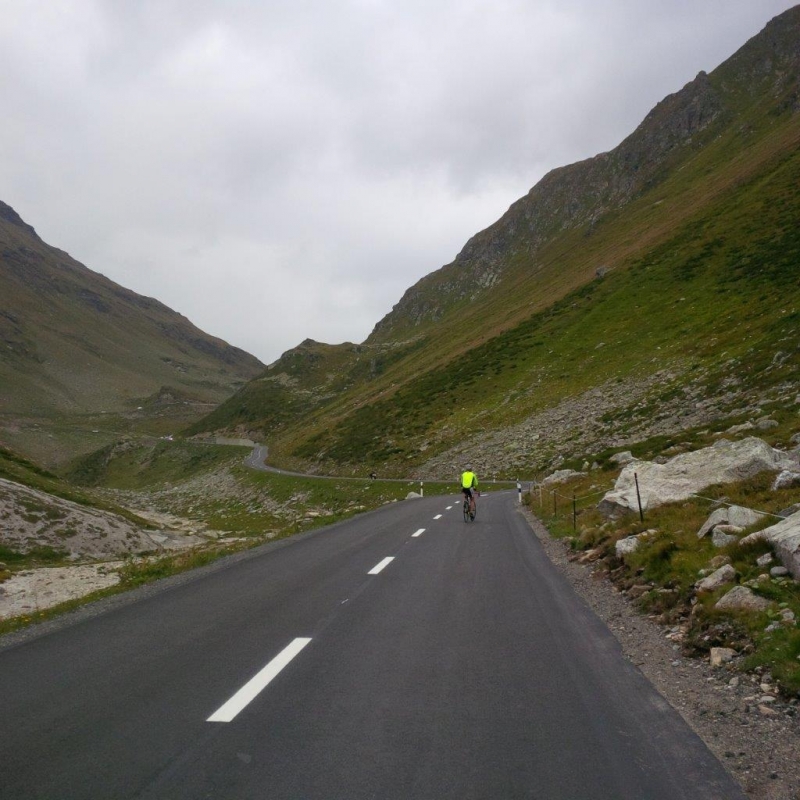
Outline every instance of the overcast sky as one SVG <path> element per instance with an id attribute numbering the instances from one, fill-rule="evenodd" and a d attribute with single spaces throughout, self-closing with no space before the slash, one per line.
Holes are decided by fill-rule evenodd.
<path id="1" fill-rule="evenodd" d="M 705 70 L 710 72 L 776 15 L 796 3 L 785 0 L 191 0 L 15 0 L 3 3 L 0 25 L 0 199 L 14 207 L 42 238 L 131 290 L 157 298 L 201 327 L 269 362 L 307 337 L 327 342 L 362 341 L 411 284 L 453 259 L 469 237 L 492 223 L 549 170 L 611 149 L 633 130 L 655 104 Z"/>

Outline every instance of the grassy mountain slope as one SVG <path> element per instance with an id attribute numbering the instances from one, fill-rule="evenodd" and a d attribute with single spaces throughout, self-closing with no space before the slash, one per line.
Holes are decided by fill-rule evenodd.
<path id="1" fill-rule="evenodd" d="M 692 405 L 720 391 L 727 372 L 741 373 L 738 397 L 795 379 L 799 254 L 796 224 L 800 210 L 798 150 L 800 138 L 800 6 L 783 14 L 710 75 L 701 74 L 681 91 L 665 99 L 617 149 L 549 174 L 492 226 L 471 239 L 454 262 L 412 286 L 363 345 L 314 346 L 315 366 L 302 387 L 291 372 L 291 352 L 271 367 L 260 384 L 251 384 L 194 429 L 241 426 L 268 435 L 273 454 L 286 463 L 305 463 L 323 469 L 351 464 L 356 472 L 377 465 L 400 472 L 411 467 L 423 472 L 448 467 L 477 424 L 481 437 L 519 425 L 603 385 L 618 389 L 599 393 L 622 416 L 633 400 L 645 408 L 660 395 L 669 395 L 676 430 L 694 418 L 679 411 L 677 397 Z M 546 429 L 501 446 L 526 450 L 510 459 L 484 453 L 487 469 L 534 468 L 556 455 L 528 446 L 549 433 Z M 599 447 L 608 438 L 600 431 L 581 445 Z"/>
<path id="2" fill-rule="evenodd" d="M 234 388 L 264 369 L 256 358 L 198 330 L 188 320 L 157 301 L 137 295 L 90 270 L 42 240 L 9 206 L 0 202 L 0 380 L 3 386 L 0 405 L 1 413 L 58 414 L 120 409 L 156 393 L 163 387 L 172 387 L 200 399 L 217 402 L 229 395 Z"/>
<path id="3" fill-rule="evenodd" d="M 75 454 L 92 450 L 122 433 L 143 432 L 164 435 L 202 416 L 265 368 L 256 358 L 196 328 L 189 320 L 155 300 L 137 295 L 83 266 L 63 252 L 44 243 L 10 206 L 0 202 L 0 429 L 0 440 L 50 467 L 68 460 Z"/>

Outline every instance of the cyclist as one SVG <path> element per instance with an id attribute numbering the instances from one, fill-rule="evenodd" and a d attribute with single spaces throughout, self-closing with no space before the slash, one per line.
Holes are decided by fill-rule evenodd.
<path id="1" fill-rule="evenodd" d="M 472 492 L 474 488 L 477 492 L 478 480 L 476 475 L 472 470 L 471 466 L 467 465 L 465 470 L 461 476 L 461 481 L 462 493 L 470 500 L 470 513 L 474 518 L 475 512 L 475 498 Z"/>

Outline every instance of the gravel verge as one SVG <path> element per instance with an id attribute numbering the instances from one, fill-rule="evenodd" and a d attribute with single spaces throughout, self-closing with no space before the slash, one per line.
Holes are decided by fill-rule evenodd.
<path id="1" fill-rule="evenodd" d="M 656 689 L 676 710 L 725 766 L 749 796 L 758 800 L 800 800 L 800 719 L 796 703 L 773 702 L 765 711 L 760 710 L 759 678 L 738 672 L 732 667 L 713 668 L 708 662 L 683 656 L 678 645 L 666 637 L 667 630 L 639 612 L 599 571 L 595 572 L 591 565 L 582 565 L 568 559 L 571 552 L 566 542 L 552 538 L 544 525 L 528 509 L 521 509 L 551 561 L 561 570 L 579 594 L 617 638 L 627 658 L 640 669 Z"/>

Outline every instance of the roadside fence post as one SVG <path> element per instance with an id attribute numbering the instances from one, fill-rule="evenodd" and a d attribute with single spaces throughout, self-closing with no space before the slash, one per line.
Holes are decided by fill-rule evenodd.
<path id="1" fill-rule="evenodd" d="M 518 502 L 520 505 L 522 502 L 522 486 L 521 482 L 517 479 Z"/>
<path id="2" fill-rule="evenodd" d="M 637 473 L 634 473 L 635 482 L 638 507 L 639 508 L 640 520 L 642 523 L 644 520 L 643 511 L 641 501 L 640 492 Z"/>

